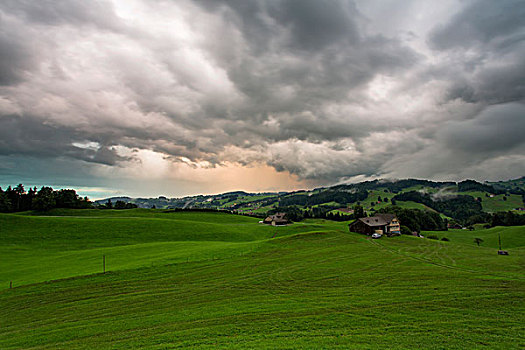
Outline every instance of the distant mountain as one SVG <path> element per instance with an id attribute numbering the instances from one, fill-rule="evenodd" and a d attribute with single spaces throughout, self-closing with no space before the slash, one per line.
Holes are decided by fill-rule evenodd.
<path id="1" fill-rule="evenodd" d="M 514 180 L 482 183 L 471 180 L 457 182 L 438 182 L 427 180 L 413 179 L 368 181 L 354 184 L 343 184 L 310 190 L 273 193 L 248 193 L 241 190 L 214 195 L 202 195 L 179 198 L 169 198 L 162 196 L 154 198 L 113 197 L 96 201 L 99 205 L 104 204 L 110 199 L 113 203 L 120 201 L 133 203 L 142 208 L 174 209 L 179 208 L 221 209 L 230 210 L 245 214 L 262 216 L 275 209 L 286 207 L 295 207 L 301 210 L 334 211 L 347 214 L 350 208 L 358 204 L 364 207 L 365 211 L 370 213 L 394 204 L 403 208 L 423 209 L 440 213 L 445 217 L 460 219 L 474 215 L 479 212 L 489 212 L 517 210 L 524 207 L 525 187 L 525 177 Z"/>

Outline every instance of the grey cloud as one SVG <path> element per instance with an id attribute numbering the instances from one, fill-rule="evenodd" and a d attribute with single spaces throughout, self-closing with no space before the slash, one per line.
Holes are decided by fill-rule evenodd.
<path id="1" fill-rule="evenodd" d="M 452 122 L 444 128 L 438 135 L 449 148 L 469 154 L 481 153 L 485 157 L 493 156 L 493 153 L 501 154 L 509 151 L 525 143 L 525 139 L 523 136 L 523 130 L 525 130 L 525 104 L 511 103 L 488 107 L 475 118 L 464 122 Z"/>
<path id="2" fill-rule="evenodd" d="M 360 40 L 360 35 L 355 21 L 359 16 L 354 3 L 350 1 L 308 0 L 289 0 L 275 3 L 270 3 L 269 14 L 274 18 L 284 27 L 289 27 L 292 33 L 291 46 L 307 50 L 320 50 L 338 42 L 342 42 L 348 45 L 356 44 Z"/>
<path id="3" fill-rule="evenodd" d="M 23 80 L 23 78 L 27 71 L 31 70 L 37 61 L 35 51 L 31 48 L 31 44 L 35 44 L 29 36 L 27 31 L 23 29 L 19 30 L 11 27 L 11 21 L 0 13 L 0 86 L 7 86 L 15 84 Z"/>
<path id="4" fill-rule="evenodd" d="M 413 171 L 432 175 L 432 146 L 446 154 L 458 152 L 453 164 L 466 163 L 458 154 L 478 154 L 474 158 L 484 162 L 477 149 L 498 157 L 522 147 L 513 131 L 523 127 L 513 104 L 493 109 L 486 106 L 523 100 L 525 76 L 523 34 L 517 2 L 469 2 L 430 34 L 428 42 L 434 51 L 429 53 L 397 35 L 369 33 L 374 19 L 365 19 L 353 1 L 285 0 L 272 1 L 206 0 L 163 2 L 141 1 L 141 22 L 118 17 L 112 1 L 9 1 L 0 3 L 0 154 L 10 157 L 31 155 L 76 161 L 94 166 L 121 166 L 134 157 L 119 154 L 117 146 L 159 152 L 177 162 L 182 156 L 194 161 L 207 161 L 213 166 L 230 161 L 246 164 L 262 162 L 305 178 L 328 182 L 351 176 L 393 174 L 405 165 Z M 391 22 L 411 21 L 402 4 L 395 4 L 401 8 Z M 73 146 L 85 142 L 98 143 L 96 148 Z M 456 139 L 455 150 L 446 146 Z M 506 132 L 514 136 L 498 140 Z M 489 138 L 492 149 L 482 143 Z M 436 53 L 434 60 L 424 56 Z M 407 153 L 419 162 L 405 158 Z"/>
<path id="5" fill-rule="evenodd" d="M 442 52 L 448 59 L 448 67 L 444 67 L 446 78 L 450 83 L 450 88 L 445 98 L 449 100 L 460 99 L 468 103 L 497 104 L 523 100 L 525 96 L 525 67 L 524 63 L 525 49 L 525 7 L 523 1 L 515 0 L 495 1 L 481 0 L 472 2 L 447 22 L 434 29 L 429 37 L 429 42 L 434 49 Z"/>
<path id="6" fill-rule="evenodd" d="M 228 74 L 239 90 L 251 99 L 251 105 L 269 112 L 302 112 L 304 107 L 316 106 L 325 101 L 336 101 L 343 98 L 347 100 L 349 91 L 358 89 L 368 82 L 378 73 L 394 74 L 416 64 L 420 56 L 396 39 L 389 39 L 379 36 L 365 36 L 360 33 L 357 24 L 361 17 L 352 1 L 303 1 L 287 0 L 271 2 L 248 2 L 252 5 L 241 5 L 233 1 L 223 1 L 240 19 L 241 29 L 247 45 L 265 48 L 261 52 L 255 51 L 253 55 L 239 57 L 240 64 L 228 68 Z M 295 97 L 286 101 L 280 101 L 279 91 L 280 87 L 294 89 Z M 248 106 L 250 115 L 254 112 Z"/>
<path id="7" fill-rule="evenodd" d="M 15 155 L 20 155 L 36 157 L 55 158 L 64 156 L 85 161 L 90 162 L 108 165 L 115 165 L 121 161 L 128 160 L 129 158 L 117 155 L 115 151 L 107 146 L 103 145 L 95 149 L 83 148 L 75 146 L 74 143 L 80 143 L 94 140 L 86 140 L 83 133 L 71 128 L 60 126 L 47 125 L 43 123 L 39 123 L 33 119 L 27 119 L 16 116 L 2 116 L 0 119 L 0 154 L 8 156 Z"/>
<path id="8" fill-rule="evenodd" d="M 523 39 L 525 34 L 524 29 L 525 7 L 522 0 L 503 0 L 499 1 L 485 0 L 481 0 L 473 2 L 450 20 L 447 24 L 439 26 L 431 35 L 430 40 L 437 49 L 466 48 L 479 45 L 484 45 L 498 39 L 506 39 L 506 44 L 509 44 L 508 39 L 517 37 Z"/>
<path id="9" fill-rule="evenodd" d="M 469 103 L 501 104 L 516 101 L 522 101 L 525 97 L 525 63 L 522 59 L 525 55 L 525 44 L 522 50 L 517 50 L 513 55 L 502 62 L 495 60 L 489 63 L 483 65 L 473 73 L 465 73 L 450 78 L 451 84 L 445 98 L 449 100 L 459 99 Z"/>
<path id="10" fill-rule="evenodd" d="M 94 28 L 111 30 L 124 29 L 119 24 L 119 19 L 115 16 L 111 2 L 104 1 L 87 2 L 74 0 L 70 1 L 65 0 L 53 1 L 48 0 L 36 1 L 22 1 L 7 0 L 0 3 L 0 86 L 7 86 L 19 83 L 41 68 L 39 65 L 53 47 L 60 43 L 53 41 L 53 35 L 45 35 L 46 30 L 58 29 L 63 25 L 77 26 L 88 25 Z"/>
<path id="11" fill-rule="evenodd" d="M 381 168 L 382 173 L 396 178 L 413 176 L 443 180 L 454 180 L 468 178 L 472 178 L 480 180 L 516 177 L 525 171 L 525 141 L 522 134 L 525 127 L 525 105 L 520 103 L 511 103 L 486 107 L 471 119 L 464 121 L 458 120 L 448 122 L 442 125 L 433 138 L 426 141 L 421 148 L 410 153 L 403 153 L 385 162 Z"/>
<path id="12" fill-rule="evenodd" d="M 74 0 L 41 0 L 37 1 L 25 0 L 4 0 L 0 6 L 1 11 L 15 15 L 32 24 L 55 25 L 69 24 L 76 26 L 90 24 L 102 27 L 113 27 L 118 23 L 117 18 L 114 14 L 114 9 L 111 2 L 103 0 L 90 1 Z"/>

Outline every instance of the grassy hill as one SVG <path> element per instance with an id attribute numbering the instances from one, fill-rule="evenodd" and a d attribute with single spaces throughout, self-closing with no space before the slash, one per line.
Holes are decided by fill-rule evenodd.
<path id="1" fill-rule="evenodd" d="M 518 195 L 512 194 L 505 196 L 503 194 L 495 195 L 490 195 L 487 197 L 488 193 L 479 191 L 470 191 L 464 193 L 474 197 L 475 198 L 481 198 L 482 202 L 481 203 L 484 211 L 489 212 L 507 211 L 517 209 L 515 208 L 523 207 L 522 197 Z"/>
<path id="2" fill-rule="evenodd" d="M 117 200 L 129 201 L 145 208 L 189 208 L 222 209 L 250 215 L 264 216 L 271 210 L 284 207 L 294 206 L 305 212 L 310 211 L 309 216 L 321 217 L 320 212 L 337 212 L 341 208 L 351 208 L 358 204 L 362 205 L 367 213 L 371 214 L 388 206 L 392 203 L 392 199 L 396 199 L 397 206 L 407 209 L 418 209 L 436 211 L 444 218 L 466 221 L 464 215 L 453 216 L 451 212 L 439 208 L 439 203 L 435 205 L 422 201 L 395 198 L 411 191 L 429 195 L 432 200 L 436 202 L 451 200 L 456 197 L 467 196 L 473 200 L 481 197 L 479 210 L 490 213 L 502 211 L 514 211 L 518 213 L 525 213 L 515 209 L 525 207 L 523 200 L 525 193 L 524 178 L 502 182 L 492 183 L 481 183 L 471 180 L 467 180 L 460 182 L 436 182 L 425 180 L 410 179 L 400 180 L 377 180 L 301 191 L 276 193 L 248 193 L 240 191 L 214 195 L 202 195 L 191 197 L 168 199 L 164 197 L 145 199 L 134 199 L 123 197 L 113 198 L 113 203 Z M 313 209 L 320 209 L 316 214 L 311 213 Z M 97 204 L 103 204 L 107 200 L 100 200 Z M 460 210 L 454 210 L 457 214 Z"/>
<path id="3" fill-rule="evenodd" d="M 525 247 L 525 227 L 521 226 L 517 226 L 503 227 L 500 226 L 487 229 L 482 229 L 474 231 L 452 229 L 447 231 L 425 231 L 421 233 L 424 235 L 436 235 L 440 239 L 444 237 L 455 243 L 468 244 L 468 245 L 477 246 L 473 238 L 480 238 L 484 241 L 479 246 L 495 249 L 498 249 L 498 234 L 500 235 L 502 244 L 502 249 Z"/>
<path id="4" fill-rule="evenodd" d="M 106 256 L 108 270 L 116 270 L 178 262 L 194 261 L 219 258 L 253 251 L 263 240 L 273 237 L 327 228 L 314 223 L 302 223 L 278 228 L 259 224 L 256 218 L 220 213 L 200 213 L 188 212 L 166 213 L 160 211 L 140 209 L 130 210 L 56 210 L 48 212 L 46 216 L 24 215 L 0 214 L 0 255 L 4 257 L 0 262 L 0 286 L 7 286 L 10 280 L 16 285 L 100 272 L 102 268 L 102 255 Z M 35 264 L 35 254 L 39 258 Z"/>
<path id="5" fill-rule="evenodd" d="M 107 211 L 78 211 L 56 211 L 45 217 L 26 214 L 0 216 L 1 259 L 0 264 L 0 348 L 83 349 L 145 348 L 152 349 L 183 348 L 338 348 L 395 349 L 418 348 L 436 349 L 497 348 L 523 348 L 525 276 L 523 268 L 525 260 L 525 227 L 506 228 L 502 235 L 510 256 L 497 256 L 492 239 L 500 228 L 480 231 L 446 231 L 450 243 L 406 236 L 375 240 L 347 231 L 347 223 L 308 220 L 285 227 L 262 226 L 253 218 L 216 213 L 167 213 L 145 210 Z M 107 256 L 109 273 L 100 274 L 102 253 Z M 486 242 L 479 248 L 470 241 L 482 234 Z M 15 288 L 7 289 L 9 280 L 15 280 Z"/>

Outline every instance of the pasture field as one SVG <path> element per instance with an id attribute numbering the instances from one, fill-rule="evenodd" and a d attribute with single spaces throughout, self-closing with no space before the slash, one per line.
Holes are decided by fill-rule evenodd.
<path id="1" fill-rule="evenodd" d="M 525 206 L 521 196 L 515 194 L 511 194 L 504 200 L 504 194 L 496 195 L 493 197 L 486 197 L 486 192 L 474 191 L 468 191 L 460 194 L 466 194 L 471 196 L 475 198 L 481 198 L 482 200 L 481 204 L 484 211 L 490 212 L 507 211 L 511 211 L 517 208 Z"/>
<path id="2" fill-rule="evenodd" d="M 446 235 L 451 241 L 445 242 L 406 236 L 374 240 L 348 231 L 346 224 L 311 219 L 284 227 L 261 226 L 254 218 L 214 213 L 166 213 L 148 210 L 84 210 L 53 212 L 47 215 L 0 215 L 0 310 L 0 349 L 84 349 L 259 348 L 424 349 L 524 348 L 525 314 L 525 258 L 524 227 L 438 233 Z M 510 256 L 497 256 L 492 239 L 501 230 Z M 109 272 L 101 274 L 101 254 L 106 254 Z M 481 234 L 486 244 L 478 247 L 471 240 Z M 16 281 L 14 289 L 7 288 L 10 280 Z"/>
<path id="3" fill-rule="evenodd" d="M 315 222 L 298 224 L 277 228 L 257 223 L 259 219 L 223 213 L 189 212 L 166 212 L 162 210 L 134 209 L 129 210 L 54 210 L 44 215 L 19 215 L 0 214 L 0 253 L 3 258 L 0 262 L 0 286 L 6 286 L 12 281 L 15 286 L 25 284 L 102 272 L 102 258 L 105 254 L 108 271 L 172 263 L 222 258 L 254 251 L 264 240 L 274 237 L 307 231 L 326 230 L 329 226 Z"/>
<path id="4" fill-rule="evenodd" d="M 472 231 L 457 229 L 451 229 L 447 231 L 423 231 L 422 235 L 435 235 L 440 238 L 447 237 L 451 242 L 478 246 L 474 241 L 474 238 L 480 238 L 484 241 L 480 245 L 480 247 L 486 247 L 496 249 L 498 249 L 498 233 L 500 234 L 502 246 L 502 249 L 525 247 L 525 226 L 515 226 L 505 227 L 500 226 L 491 228 Z"/>

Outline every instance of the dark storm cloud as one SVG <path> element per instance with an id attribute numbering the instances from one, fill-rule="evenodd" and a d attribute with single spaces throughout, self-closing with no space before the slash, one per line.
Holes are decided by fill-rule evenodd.
<path id="1" fill-rule="evenodd" d="M 300 49 L 309 50 L 321 50 L 333 44 L 343 42 L 350 45 L 355 44 L 360 40 L 360 35 L 355 21 L 359 18 L 359 14 L 353 2 L 347 1 L 290 0 L 279 3 L 270 3 L 269 13 L 271 17 L 275 18 L 277 22 L 284 26 L 289 28 L 292 34 L 291 45 Z"/>
<path id="2" fill-rule="evenodd" d="M 348 122 L 352 115 L 330 117 L 324 109 L 331 104 L 363 101 L 362 89 L 378 74 L 395 75 L 417 65 L 421 56 L 397 40 L 378 35 L 367 35 L 360 33 L 358 24 L 363 19 L 352 1 L 262 1 L 256 2 L 214 1 L 211 10 L 228 19 L 233 17 L 241 29 L 244 40 L 253 54 L 238 57 L 240 63 L 232 66 L 227 66 L 228 76 L 243 95 L 248 98 L 244 104 L 229 112 L 228 118 L 245 120 L 244 130 L 250 130 L 266 140 L 278 141 L 295 138 L 317 142 L 324 140 L 335 140 L 342 137 L 365 136 L 372 130 L 358 122 Z M 275 129 L 267 128 L 260 124 L 268 120 L 270 114 L 279 125 Z M 210 2 L 203 1 L 203 8 L 209 9 Z M 239 130 L 237 125 L 233 127 L 226 126 L 226 130 Z M 384 129 L 378 122 L 372 129 Z"/>
<path id="3" fill-rule="evenodd" d="M 8 86 L 16 83 L 22 80 L 25 73 L 34 66 L 37 62 L 35 54 L 31 48 L 32 40 L 28 38 L 25 30 L 20 31 L 10 26 L 10 21 L 0 13 L 0 86 Z"/>
<path id="4" fill-rule="evenodd" d="M 82 134 L 73 129 L 62 126 L 53 126 L 34 122 L 34 120 L 25 119 L 15 116 L 3 116 L 0 120 L 0 155 L 23 155 L 37 157 L 49 157 L 66 156 L 81 160 L 108 165 L 115 165 L 120 161 L 126 160 L 126 158 L 117 155 L 114 150 L 104 146 L 100 146 L 93 149 L 79 147 L 74 145 L 75 141 L 82 140 Z"/>
<path id="5" fill-rule="evenodd" d="M 430 42 L 435 49 L 444 51 L 453 57 L 454 63 L 462 65 L 457 69 L 451 68 L 452 76 L 452 86 L 448 94 L 449 99 L 458 98 L 470 103 L 505 103 L 525 99 L 525 8 L 523 1 L 517 0 L 492 1 L 485 0 L 472 3 L 453 17 L 445 24 L 439 26 L 431 33 Z"/>
<path id="6" fill-rule="evenodd" d="M 463 49 L 478 46 L 490 45 L 502 50 L 514 46 L 517 40 L 523 40 L 525 34 L 524 29 L 525 7 L 522 0 L 503 0 L 499 1 L 485 0 L 473 2 L 453 17 L 447 24 L 438 26 L 432 34 L 430 38 L 432 44 L 439 49 L 453 49 L 458 48 Z"/>
<path id="7" fill-rule="evenodd" d="M 417 8 L 417 2 L 395 3 L 396 10 L 387 23 L 374 23 L 374 12 L 362 13 L 367 7 L 363 1 L 280 0 L 272 1 L 217 0 L 145 1 L 7 1 L 0 2 L 0 154 L 10 157 L 33 155 L 110 166 L 126 166 L 140 163 L 140 150 L 159 152 L 166 159 L 211 167 L 231 162 L 247 165 L 263 162 L 278 170 L 326 183 L 353 176 L 397 175 L 416 168 L 419 176 L 432 177 L 435 172 L 432 150 L 441 149 L 453 164 L 461 164 L 469 153 L 480 162 L 516 154 L 521 145 L 514 131 L 522 127 L 519 117 L 525 90 L 524 8 L 519 1 L 474 1 L 453 3 L 454 9 L 426 15 L 434 29 L 418 32 L 419 27 L 407 25 L 401 30 L 374 30 L 413 22 L 420 11 L 433 11 L 434 1 Z"/>
<path id="8" fill-rule="evenodd" d="M 453 122 L 447 128 L 442 130 L 439 136 L 443 138 L 444 143 L 451 149 L 468 153 L 470 155 L 478 153 L 483 154 L 485 157 L 491 153 L 503 153 L 525 144 L 525 139 L 523 136 L 523 130 L 525 130 L 525 104 L 512 103 L 492 106 L 483 111 L 474 119 L 462 122 Z"/>

